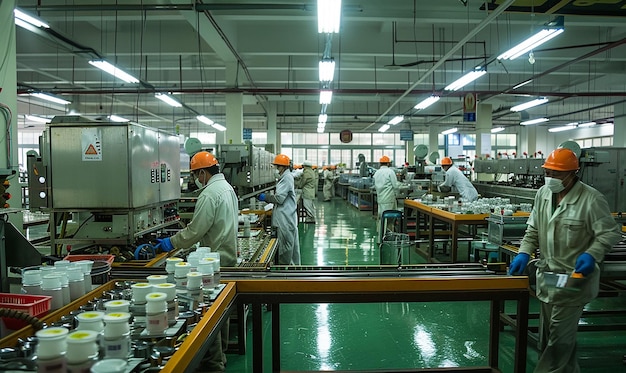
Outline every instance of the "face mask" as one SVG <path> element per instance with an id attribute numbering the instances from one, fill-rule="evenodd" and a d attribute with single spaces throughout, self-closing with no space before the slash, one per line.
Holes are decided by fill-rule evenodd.
<path id="1" fill-rule="evenodd" d="M 281 175 L 279 170 L 277 169 L 275 169 L 274 172 L 274 177 L 277 179 L 279 179 Z"/>
<path id="2" fill-rule="evenodd" d="M 550 190 L 554 193 L 558 193 L 562 192 L 565 188 L 563 181 L 557 178 L 549 177 L 545 177 L 545 183 Z"/>
<path id="3" fill-rule="evenodd" d="M 200 189 L 204 187 L 204 185 L 200 181 L 197 175 L 194 179 L 194 182 L 196 186 Z"/>

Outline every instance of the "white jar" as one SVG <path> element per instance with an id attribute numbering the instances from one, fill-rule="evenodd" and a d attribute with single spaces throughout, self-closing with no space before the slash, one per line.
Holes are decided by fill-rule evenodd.
<path id="1" fill-rule="evenodd" d="M 202 283 L 202 274 L 199 272 L 189 272 L 187 275 L 187 288 L 188 290 L 197 289 L 201 289 Z"/>
<path id="2" fill-rule="evenodd" d="M 126 300 L 111 300 L 113 301 L 109 301 L 104 304 L 106 312 L 108 313 L 119 312 L 129 312 L 130 304 L 130 302 Z"/>
<path id="3" fill-rule="evenodd" d="M 67 336 L 67 352 L 66 357 L 68 365 L 68 369 L 72 370 L 71 365 L 81 365 L 86 362 L 95 361 L 98 357 L 99 350 L 96 342 L 99 335 L 100 334 L 92 330 L 78 330 L 71 333 Z"/>
<path id="4" fill-rule="evenodd" d="M 175 265 L 178 263 L 183 262 L 183 259 L 181 258 L 175 257 L 171 257 L 166 259 L 166 264 L 165 268 L 167 273 L 170 274 L 170 273 L 173 274 L 175 270 Z"/>
<path id="5" fill-rule="evenodd" d="M 129 320 L 131 316 L 130 313 L 122 312 L 113 313 L 107 314 L 104 318 L 105 325 L 104 336 L 101 343 L 103 348 L 104 354 L 107 359 L 112 358 L 126 359 L 130 355 L 131 349 L 130 331 Z"/>
<path id="6" fill-rule="evenodd" d="M 152 292 L 153 285 L 146 283 L 136 283 L 131 286 L 132 292 L 132 299 L 135 304 L 141 304 L 145 303 L 146 296 Z"/>
<path id="7" fill-rule="evenodd" d="M 67 348 L 66 338 L 69 332 L 68 329 L 61 327 L 50 327 L 37 331 L 35 334 L 38 339 L 38 342 L 36 348 L 36 353 L 37 359 L 53 359 L 65 355 Z"/>
<path id="8" fill-rule="evenodd" d="M 167 276 L 165 275 L 151 275 L 146 277 L 149 284 L 154 285 L 165 283 L 167 283 Z"/>
<path id="9" fill-rule="evenodd" d="M 201 273 L 203 278 L 202 283 L 203 289 L 206 291 L 211 291 L 215 287 L 214 274 L 214 263 L 215 259 L 211 258 L 204 258 L 200 260 L 199 265 L 198 271 Z"/>
<path id="10" fill-rule="evenodd" d="M 76 319 L 78 320 L 78 325 L 75 330 L 89 330 L 94 331 L 101 334 L 104 330 L 104 324 L 103 322 L 105 314 L 104 312 L 96 311 L 88 311 L 76 315 Z"/>
<path id="11" fill-rule="evenodd" d="M 73 301 L 81 297 L 85 294 L 84 275 L 80 266 L 69 266 L 66 271 L 68 277 L 70 297 L 70 301 Z"/>
<path id="12" fill-rule="evenodd" d="M 159 284 L 154 286 L 154 292 L 160 292 L 166 294 L 167 312 L 167 317 L 169 325 L 174 325 L 178 316 L 178 303 L 176 297 L 176 285 L 167 283 L 168 284 Z"/>
<path id="13" fill-rule="evenodd" d="M 92 290 L 92 283 L 91 272 L 94 261 L 90 260 L 81 260 L 74 263 L 81 266 L 84 275 L 85 293 L 91 292 Z"/>
<path id="14" fill-rule="evenodd" d="M 51 310 L 53 311 L 58 309 L 64 306 L 61 282 L 60 278 L 53 274 L 45 274 L 42 278 L 41 291 L 41 295 L 52 296 L 51 303 Z"/>
<path id="15" fill-rule="evenodd" d="M 22 291 L 27 294 L 34 295 L 41 295 L 42 270 L 27 270 L 22 273 Z"/>
<path id="16" fill-rule="evenodd" d="M 166 294 L 165 293 L 155 292 L 156 293 L 151 293 L 146 296 L 146 330 L 148 334 L 155 335 L 159 335 L 164 333 L 168 326 Z"/>
<path id="17" fill-rule="evenodd" d="M 175 278 L 183 278 L 190 272 L 191 266 L 188 262 L 180 262 L 175 264 Z"/>
<path id="18" fill-rule="evenodd" d="M 130 332 L 129 320 L 132 314 L 125 312 L 113 312 L 105 315 L 103 320 L 105 324 L 104 333 L 104 338 L 117 338 L 122 336 Z"/>

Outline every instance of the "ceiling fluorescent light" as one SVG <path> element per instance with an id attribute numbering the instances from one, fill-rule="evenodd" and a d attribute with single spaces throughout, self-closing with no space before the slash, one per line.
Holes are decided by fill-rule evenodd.
<path id="1" fill-rule="evenodd" d="M 318 20 L 318 33 L 337 33 L 339 32 L 341 13 L 341 0 L 317 0 Z"/>
<path id="2" fill-rule="evenodd" d="M 331 103 L 332 99 L 333 92 L 330 90 L 323 90 L 321 91 L 320 92 L 320 97 L 319 101 L 321 105 L 325 104 L 327 105 Z"/>
<path id="3" fill-rule="evenodd" d="M 323 133 L 325 129 L 323 128 L 325 127 L 318 127 L 317 129 L 317 133 Z"/>
<path id="4" fill-rule="evenodd" d="M 497 57 L 498 60 L 505 59 L 512 60 L 534 49 L 562 33 L 564 31 L 563 24 L 563 17 L 557 17 L 557 19 L 553 25 L 545 27 L 537 33 Z"/>
<path id="5" fill-rule="evenodd" d="M 327 114 L 320 114 L 318 117 L 318 123 L 324 123 L 324 125 L 327 121 L 327 117 L 328 118 Z"/>
<path id="6" fill-rule="evenodd" d="M 546 122 L 550 121 L 548 120 L 550 119 L 543 117 L 545 118 L 538 118 L 530 120 L 520 122 L 520 125 L 531 125 Z"/>
<path id="7" fill-rule="evenodd" d="M 201 122 L 208 125 L 213 125 L 214 123 L 214 121 L 213 121 L 207 117 L 203 115 L 199 115 L 195 117 L 197 118 L 196 119 Z"/>
<path id="8" fill-rule="evenodd" d="M 26 114 L 25 116 L 25 120 L 27 120 L 39 123 L 49 123 L 50 121 L 50 119 L 38 116 Z"/>
<path id="9" fill-rule="evenodd" d="M 441 132 L 442 135 L 446 135 L 450 134 L 455 133 L 458 131 L 458 128 L 451 128 L 447 130 Z"/>
<path id="10" fill-rule="evenodd" d="M 534 80 L 530 79 L 529 80 L 522 82 L 518 84 L 513 87 L 512 86 L 512 90 L 514 90 L 526 85 L 532 82 Z"/>
<path id="11" fill-rule="evenodd" d="M 486 74 L 486 70 L 474 70 L 466 74 L 452 83 L 445 87 L 444 90 L 456 91 L 462 88 L 468 84 Z"/>
<path id="12" fill-rule="evenodd" d="M 35 17 L 29 15 L 25 13 L 18 9 L 14 9 L 14 16 L 17 22 L 17 20 L 19 20 L 36 27 L 49 28 L 50 28 L 50 26 L 44 22 Z M 18 24 L 18 22 L 15 23 Z"/>
<path id="13" fill-rule="evenodd" d="M 510 108 L 510 111 L 517 112 L 521 111 L 537 106 L 541 105 L 548 102 L 549 98 L 543 97 L 525 103 L 514 106 Z"/>
<path id="14" fill-rule="evenodd" d="M 334 77 L 335 61 L 331 58 L 324 58 L 319 63 L 319 82 L 328 82 L 333 81 Z"/>
<path id="15" fill-rule="evenodd" d="M 390 120 L 389 120 L 387 124 L 391 125 L 395 125 L 403 121 L 404 120 L 404 116 L 403 115 L 399 115 L 397 116 L 396 116 Z"/>
<path id="16" fill-rule="evenodd" d="M 182 103 L 181 103 L 167 94 L 161 93 L 155 93 L 155 97 L 173 107 L 182 107 Z"/>
<path id="17" fill-rule="evenodd" d="M 596 123 L 597 122 L 590 121 L 589 122 L 579 123 L 577 127 L 581 128 L 594 126 Z"/>
<path id="18" fill-rule="evenodd" d="M 322 122 L 318 123 L 317 127 L 320 128 L 320 127 L 323 128 L 325 127 L 326 123 L 320 123 Z"/>
<path id="19" fill-rule="evenodd" d="M 431 96 L 425 99 L 416 105 L 415 104 L 414 109 L 418 110 L 422 110 L 425 109 L 440 100 L 440 97 L 435 95 L 431 95 Z"/>
<path id="20" fill-rule="evenodd" d="M 90 60 L 89 63 L 90 64 L 115 77 L 128 83 L 139 83 L 139 80 L 133 76 L 116 67 L 108 62 L 104 60 Z"/>
<path id="21" fill-rule="evenodd" d="M 388 124 L 386 124 L 382 126 L 377 130 L 382 133 L 387 131 L 390 127 L 390 125 Z"/>
<path id="22" fill-rule="evenodd" d="M 222 131 L 222 132 L 226 130 L 226 127 L 222 125 L 217 123 L 214 123 L 210 125 L 217 130 Z"/>
<path id="23" fill-rule="evenodd" d="M 556 127 L 553 127 L 548 129 L 549 132 L 560 132 L 575 129 L 576 127 L 568 125 L 564 126 Z"/>
<path id="24" fill-rule="evenodd" d="M 506 129 L 503 127 L 495 127 L 490 130 L 492 134 L 493 133 L 498 133 L 503 131 Z"/>
<path id="25" fill-rule="evenodd" d="M 37 92 L 33 93 L 30 93 L 30 95 L 38 98 L 42 99 L 59 104 L 64 105 L 72 104 L 71 103 L 71 101 L 66 100 L 47 93 Z"/>
<path id="26" fill-rule="evenodd" d="M 129 122 L 130 120 L 120 116 L 115 115 L 111 115 L 107 117 L 110 121 L 115 122 L 122 123 Z"/>

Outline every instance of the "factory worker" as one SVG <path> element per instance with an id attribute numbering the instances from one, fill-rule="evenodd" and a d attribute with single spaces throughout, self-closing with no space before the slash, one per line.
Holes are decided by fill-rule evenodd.
<path id="1" fill-rule="evenodd" d="M 195 183 L 201 190 L 196 203 L 194 212 L 191 222 L 183 229 L 171 237 L 160 240 L 159 246 L 165 251 L 169 251 L 175 248 L 188 248 L 200 241 L 201 246 L 209 247 L 220 254 L 221 265 L 225 267 L 236 267 L 237 253 L 238 207 L 238 199 L 232 187 L 220 171 L 217 159 L 210 152 L 202 151 L 195 154 L 191 159 L 190 170 L 194 175 Z M 224 326 L 214 342 L 210 345 L 207 353 L 201 363 L 198 371 L 223 371 L 226 360 L 224 353 L 228 345 L 228 321 Z"/>
<path id="2" fill-rule="evenodd" d="M 316 195 L 318 180 L 317 174 L 312 168 L 312 162 L 309 160 L 305 160 L 303 164 L 304 169 L 301 177 L 295 182 L 298 188 L 302 189 L 303 204 L 306 214 L 305 223 L 315 224 L 316 214 L 316 210 L 314 202 Z"/>
<path id="3" fill-rule="evenodd" d="M 607 201 L 600 192 L 580 181 L 577 175 L 579 164 L 576 156 L 570 149 L 560 148 L 553 151 L 547 158 L 543 166 L 545 173 L 545 184 L 537 192 L 526 232 L 521 242 L 519 253 L 511 263 L 509 273 L 513 275 L 522 275 L 535 248 L 540 250 L 540 258 L 536 263 L 537 298 L 541 301 L 540 330 L 545 345 L 535 369 L 535 373 L 580 373 L 576 352 L 576 332 L 584 306 L 598 295 L 601 263 L 604 257 L 621 238 L 620 227 L 611 215 Z M 563 288 L 550 281 L 556 279 L 552 273 L 565 274 L 569 279 Z"/>
<path id="4" fill-rule="evenodd" d="M 331 168 L 331 166 L 323 166 L 323 180 L 324 178 L 323 190 L 324 202 L 331 201 L 334 194 L 334 182 L 336 177 Z"/>
<path id="5" fill-rule="evenodd" d="M 454 191 L 458 192 L 462 201 L 474 201 L 478 199 L 478 192 L 467 177 L 454 165 L 450 157 L 443 157 L 441 164 L 446 173 L 445 181 L 437 187 L 440 192 L 445 192 Z"/>
<path id="6" fill-rule="evenodd" d="M 362 153 L 358 154 L 359 166 L 359 175 L 362 177 L 369 177 L 369 172 L 367 163 L 365 161 L 365 157 Z"/>
<path id="7" fill-rule="evenodd" d="M 275 176 L 278 180 L 276 186 L 275 194 L 267 194 L 263 193 L 259 195 L 259 200 L 274 204 L 272 215 L 272 226 L 277 228 L 277 245 L 278 251 L 276 260 L 278 265 L 300 265 L 300 253 L 297 220 L 297 207 L 293 176 L 289 170 L 290 160 L 286 155 L 278 154 L 273 161 Z"/>
<path id="8" fill-rule="evenodd" d="M 397 180 L 396 173 L 389 167 L 391 163 L 390 158 L 384 155 L 379 159 L 380 167 L 373 175 L 375 191 L 376 189 L 378 208 L 378 214 L 379 220 L 385 210 L 397 210 L 397 203 L 396 194 L 400 188 L 400 184 Z"/>

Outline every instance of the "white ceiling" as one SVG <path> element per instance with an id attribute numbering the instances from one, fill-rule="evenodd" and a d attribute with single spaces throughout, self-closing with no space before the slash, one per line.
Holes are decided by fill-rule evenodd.
<path id="1" fill-rule="evenodd" d="M 284 131 L 316 131 L 319 106 L 318 62 L 324 51 L 326 37 L 317 33 L 316 1 L 252 0 L 191 1 L 187 0 L 16 0 L 19 8 L 46 21 L 55 33 L 36 34 L 17 26 L 17 66 L 18 94 L 35 89 L 54 93 L 74 102 L 65 109 L 28 96 L 18 96 L 19 114 L 55 115 L 71 108 L 86 116 L 120 115 L 148 125 L 173 130 L 178 125 L 182 133 L 208 127 L 195 121 L 195 111 L 225 125 L 225 93 L 235 91 L 244 93 L 244 126 L 258 130 L 267 129 L 266 116 L 270 106 L 276 104 L 278 128 Z M 336 62 L 333 100 L 327 111 L 329 118 L 326 130 L 333 132 L 345 129 L 375 131 L 395 114 L 404 114 L 407 119 L 390 130 L 410 129 L 419 133 L 434 125 L 446 128 L 454 124 L 470 132 L 474 126 L 462 122 L 462 95 L 477 91 L 479 101 L 493 105 L 494 125 L 518 126 L 521 114 L 508 111 L 511 106 L 545 95 L 551 103 L 527 111 L 529 117 L 548 116 L 551 126 L 582 120 L 613 121 L 613 104 L 626 101 L 626 1 L 540 0 L 518 0 L 443 62 L 441 58 L 491 14 L 484 7 L 485 2 L 469 0 L 344 0 L 340 32 L 332 37 L 331 55 Z M 566 32 L 534 51 L 535 63 L 530 64 L 527 56 L 501 63 L 494 58 L 558 15 L 564 15 Z M 142 85 L 123 83 L 87 64 L 89 59 L 99 55 L 142 80 Z M 477 65 L 487 63 L 488 74 L 458 93 L 444 93 L 442 88 Z M 155 91 L 172 91 L 188 108 L 173 109 L 153 97 Z M 417 112 L 411 107 L 435 91 L 444 97 L 430 108 Z M 20 118 L 19 126 L 37 129 L 36 124 Z M 490 0 L 487 8 L 494 9 L 506 0 Z M 514 91 L 511 87 L 532 78 L 533 82 Z"/>

